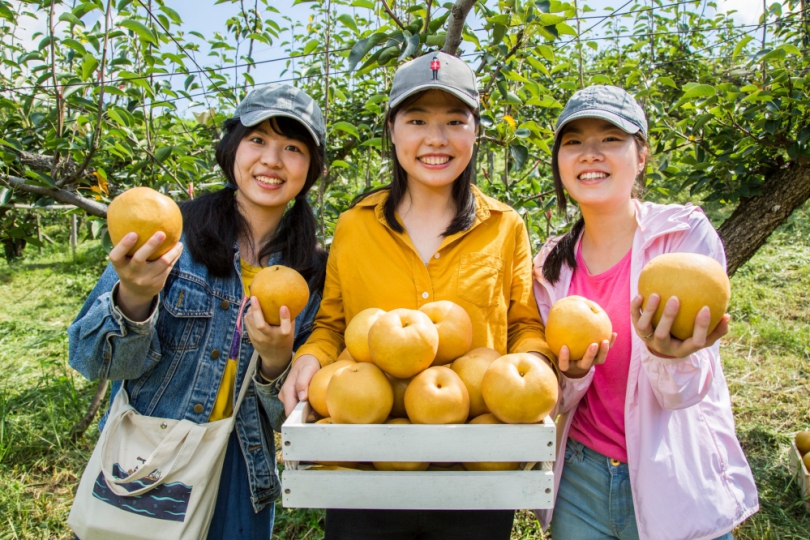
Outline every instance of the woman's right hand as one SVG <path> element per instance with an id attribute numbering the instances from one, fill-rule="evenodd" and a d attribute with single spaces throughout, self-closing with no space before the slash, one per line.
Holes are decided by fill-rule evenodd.
<path id="1" fill-rule="evenodd" d="M 289 417 L 293 410 L 300 401 L 308 400 L 308 388 L 312 379 L 321 367 L 320 363 L 315 356 L 306 354 L 299 357 L 291 367 L 286 379 L 279 394 L 279 398 L 284 405 L 285 415 Z"/>
<path id="2" fill-rule="evenodd" d="M 568 346 L 563 346 L 558 356 L 558 369 L 569 378 L 575 379 L 584 377 L 594 365 L 600 365 L 605 362 L 607 354 L 615 341 L 617 334 L 613 332 L 610 340 L 604 340 L 598 347 L 596 343 L 592 343 L 588 348 L 584 357 L 577 361 L 571 361 Z"/>
<path id="3" fill-rule="evenodd" d="M 160 231 L 154 234 L 132 257 L 126 255 L 138 241 L 138 234 L 131 232 L 124 236 L 109 254 L 109 259 L 115 269 L 119 279 L 119 285 L 115 301 L 118 308 L 131 320 L 142 321 L 148 317 L 153 298 L 162 290 L 170 272 L 182 253 L 183 245 L 179 242 L 166 253 L 154 261 L 147 260 L 163 242 L 166 235 Z"/>

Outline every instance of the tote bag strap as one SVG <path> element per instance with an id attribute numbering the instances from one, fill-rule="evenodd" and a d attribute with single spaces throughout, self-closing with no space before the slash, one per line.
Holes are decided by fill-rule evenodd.
<path id="1" fill-rule="evenodd" d="M 237 415 L 248 388 L 255 373 L 257 367 L 259 355 L 257 351 L 254 350 L 238 395 L 237 400 L 234 406 L 232 417 L 235 419 Z"/>

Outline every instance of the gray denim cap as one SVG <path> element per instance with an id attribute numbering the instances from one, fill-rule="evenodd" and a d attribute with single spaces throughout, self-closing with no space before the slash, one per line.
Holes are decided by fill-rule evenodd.
<path id="1" fill-rule="evenodd" d="M 479 96 L 475 74 L 466 62 L 455 56 L 442 52 L 432 52 L 412 60 L 399 67 L 395 73 L 392 87 L 389 96 L 389 108 L 395 107 L 408 97 L 419 92 L 432 89 L 438 89 L 450 93 L 475 110 L 479 109 Z"/>
<path id="2" fill-rule="evenodd" d="M 236 109 L 233 117 L 241 120 L 242 124 L 248 127 L 258 125 L 269 118 L 279 116 L 291 118 L 303 124 L 311 134 L 318 146 L 324 146 L 326 137 L 324 120 L 318 104 L 307 94 L 296 87 L 280 84 L 272 84 L 252 90 L 239 104 Z"/>
<path id="3" fill-rule="evenodd" d="M 595 85 L 583 89 L 575 93 L 567 102 L 557 121 L 555 129 L 555 138 L 559 135 L 561 128 L 571 121 L 582 118 L 598 118 L 611 122 L 629 134 L 634 134 L 640 130 L 646 139 L 648 126 L 644 111 L 632 96 L 624 90 L 615 86 Z"/>

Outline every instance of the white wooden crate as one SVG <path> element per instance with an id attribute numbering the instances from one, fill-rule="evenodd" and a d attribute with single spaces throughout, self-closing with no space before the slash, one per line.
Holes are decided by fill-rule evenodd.
<path id="1" fill-rule="evenodd" d="M 795 441 L 792 441 L 789 459 L 789 465 L 791 473 L 794 475 L 797 481 L 799 490 L 803 498 L 807 498 L 810 497 L 810 471 L 807 470 L 803 463 L 801 454 L 796 446 Z M 805 504 L 808 512 L 810 512 L 810 499 Z"/>
<path id="2" fill-rule="evenodd" d="M 555 426 L 549 417 L 542 423 L 529 425 L 487 424 L 467 425 L 388 425 L 306 424 L 310 406 L 305 402 L 299 404 L 282 427 L 282 449 L 285 465 L 282 475 L 282 494 L 284 507 L 324 508 L 411 509 L 497 509 L 550 508 L 553 503 L 553 477 L 549 466 L 542 467 L 540 463 L 555 460 Z M 298 463 L 310 461 L 341 461 L 364 462 L 378 461 L 459 462 L 492 461 L 538 463 L 534 470 L 486 472 L 457 471 L 390 472 L 354 470 L 304 470 Z"/>

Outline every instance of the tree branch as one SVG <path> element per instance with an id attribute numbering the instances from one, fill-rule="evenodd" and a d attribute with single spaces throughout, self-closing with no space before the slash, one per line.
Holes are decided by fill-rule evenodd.
<path id="1" fill-rule="evenodd" d="M 389 6 L 386 0 L 381 0 L 381 4 L 386 12 L 391 18 L 399 28 L 403 30 L 407 28 L 392 10 Z"/>
<path id="2" fill-rule="evenodd" d="M 107 205 L 86 198 L 76 193 L 62 189 L 28 185 L 24 179 L 14 176 L 6 175 L 8 176 L 0 176 L 0 179 L 14 189 L 18 189 L 25 192 L 53 198 L 58 201 L 76 206 L 97 217 L 106 218 L 107 210 Z"/>
<path id="3" fill-rule="evenodd" d="M 455 55 L 462 41 L 462 33 L 466 19 L 470 11 L 476 2 L 476 0 L 457 0 L 451 10 L 450 22 L 447 29 L 445 44 L 442 49 L 444 53 Z"/>
<path id="4" fill-rule="evenodd" d="M 102 56 L 100 65 L 99 78 L 99 94 L 97 106 L 97 116 L 96 123 L 92 145 L 79 169 L 73 174 L 65 176 L 63 179 L 57 181 L 57 185 L 61 187 L 66 184 L 71 184 L 84 173 L 98 148 L 101 130 L 105 91 L 105 82 L 104 78 L 108 48 L 110 29 L 110 24 L 112 1 L 108 0 L 104 17 L 105 19 L 105 25 Z"/>
<path id="5" fill-rule="evenodd" d="M 494 84 L 498 74 L 509 58 L 511 58 L 521 46 L 522 44 L 524 34 L 523 29 L 519 29 L 514 46 L 507 52 L 502 61 L 498 63 L 497 67 L 491 75 L 488 83 L 485 89 L 479 94 L 482 96 L 488 95 L 491 89 Z"/>

